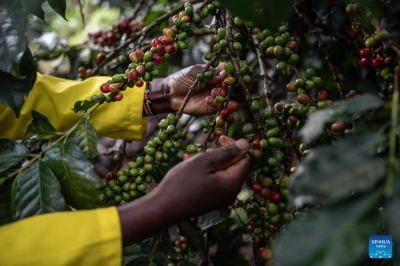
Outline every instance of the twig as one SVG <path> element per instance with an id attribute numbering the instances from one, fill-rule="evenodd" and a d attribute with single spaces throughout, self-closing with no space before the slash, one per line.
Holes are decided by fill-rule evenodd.
<path id="1" fill-rule="evenodd" d="M 135 6 L 134 11 L 133 9 L 132 15 L 127 19 L 130 21 L 132 21 L 136 16 L 138 12 L 142 7 L 145 2 L 145 0 L 139 0 Z"/>
<path id="2" fill-rule="evenodd" d="M 261 78 L 263 83 L 264 93 L 265 94 L 268 107 L 269 110 L 272 111 L 274 110 L 273 105 L 272 99 L 272 95 L 269 84 L 268 83 L 269 75 L 268 77 L 267 72 L 264 60 L 264 55 L 261 50 L 259 46 L 259 42 L 255 36 L 254 35 L 252 36 L 254 45 L 257 55 L 261 73 Z"/>
<path id="3" fill-rule="evenodd" d="M 299 11 L 295 5 L 294 9 L 298 15 L 304 22 L 308 27 L 309 28 L 316 38 L 318 43 L 318 47 L 323 51 L 325 55 L 325 59 L 327 62 L 329 66 L 331 73 L 339 91 L 341 97 L 343 100 L 343 90 L 342 85 L 337 73 L 336 72 L 336 68 L 335 66 L 332 62 L 330 58 L 329 54 L 326 48 L 317 31 L 314 26 L 310 21 L 307 16 L 306 16 Z"/>
<path id="4" fill-rule="evenodd" d="M 238 80 L 241 86 L 243 93 L 245 94 L 246 100 L 249 106 L 251 105 L 251 96 L 247 87 L 243 80 L 241 75 L 240 72 L 240 67 L 238 61 L 237 54 L 234 48 L 233 47 L 233 39 L 234 39 L 232 30 L 233 24 L 233 18 L 229 11 L 226 11 L 226 23 L 228 42 L 228 47 L 230 55 L 233 65 L 235 69 L 235 76 Z M 256 124 L 258 130 L 262 129 L 263 126 L 262 126 L 260 117 L 258 113 L 252 111 L 252 114 Z"/>

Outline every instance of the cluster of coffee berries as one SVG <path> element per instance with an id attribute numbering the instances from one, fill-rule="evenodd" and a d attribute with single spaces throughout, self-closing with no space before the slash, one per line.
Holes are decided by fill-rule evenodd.
<path id="1" fill-rule="evenodd" d="M 184 236 L 180 236 L 174 243 L 174 247 L 178 254 L 180 258 L 179 261 L 184 262 L 188 262 L 191 257 L 192 259 L 195 255 L 193 251 L 189 249 L 187 242 L 187 238 Z M 170 266 L 174 266 L 176 265 L 175 263 L 171 263 L 167 265 Z"/>
<path id="2" fill-rule="evenodd" d="M 148 141 L 144 148 L 144 152 L 147 154 L 144 159 L 147 164 L 163 165 L 169 163 L 169 153 L 170 151 L 174 152 L 180 149 L 181 145 L 182 132 L 177 126 L 177 120 L 174 114 L 170 113 L 166 119 L 162 119 L 157 126 L 161 129 L 160 130 L 156 137 Z"/>
<path id="3" fill-rule="evenodd" d="M 119 44 L 123 36 L 127 38 L 131 37 L 135 33 L 141 30 L 144 26 L 144 21 L 138 21 L 134 20 L 130 21 L 126 17 L 122 17 L 119 22 L 118 20 L 113 26 L 104 31 L 99 30 L 94 32 L 89 32 L 88 35 L 93 44 L 103 47 L 109 46 L 115 46 Z"/>
<path id="4" fill-rule="evenodd" d="M 268 57 L 272 58 L 276 57 L 279 61 L 276 66 L 276 70 L 288 76 L 292 75 L 293 71 L 292 66 L 291 68 L 290 63 L 297 63 L 299 60 L 299 55 L 296 53 L 298 45 L 293 36 L 290 35 L 285 26 L 280 26 L 278 32 L 274 33 L 270 30 L 266 29 L 257 33 L 256 38 L 261 42 L 260 45 L 262 49 L 265 49 L 265 53 Z"/>
<path id="5" fill-rule="evenodd" d="M 148 165 L 144 165 L 144 157 L 137 157 L 136 161 L 131 161 L 125 169 L 117 172 L 118 173 L 109 172 L 99 186 L 101 193 L 100 195 L 102 203 L 107 206 L 118 205 L 122 200 L 126 202 L 130 201 L 140 196 L 145 192 L 147 188 L 146 184 L 150 184 L 152 182 L 152 178 L 146 173 L 152 170 L 152 167 Z"/>
<path id="6" fill-rule="evenodd" d="M 276 178 L 268 173 L 263 168 L 263 171 L 257 175 L 256 180 L 251 183 L 251 188 L 253 192 L 253 195 L 246 206 L 246 212 L 249 218 L 248 219 L 247 231 L 253 234 L 255 243 L 263 246 L 264 247 L 271 247 L 276 234 L 284 225 L 291 222 L 293 218 L 292 213 L 294 211 L 294 207 L 289 202 L 290 193 L 287 187 L 290 178 L 286 175 Z M 264 258 L 264 256 L 259 256 L 263 259 L 270 260 L 271 256 Z"/>
<path id="7" fill-rule="evenodd" d="M 366 68 L 368 67 L 372 67 L 376 69 L 382 69 L 386 66 L 390 65 L 391 61 L 391 57 L 385 57 L 387 58 L 382 57 L 378 54 L 375 54 L 373 48 L 372 48 L 376 42 L 372 37 L 368 37 L 370 38 L 367 38 L 366 43 L 367 45 L 367 40 L 374 40 L 370 42 L 368 42 L 368 47 L 361 48 L 359 54 L 361 58 L 360 60 L 360 64 L 361 66 Z M 374 43 L 372 44 L 369 43 Z"/>

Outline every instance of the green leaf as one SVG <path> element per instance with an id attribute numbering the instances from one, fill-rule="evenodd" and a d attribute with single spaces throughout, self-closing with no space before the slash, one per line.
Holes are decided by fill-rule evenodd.
<path id="1" fill-rule="evenodd" d="M 243 228 L 236 228 L 236 229 L 228 231 L 226 234 L 222 235 L 218 242 L 218 248 L 215 257 L 213 261 L 215 265 L 234 265 L 235 258 L 238 254 L 238 249 L 242 242 L 242 236 L 244 232 Z"/>
<path id="2" fill-rule="evenodd" d="M 44 12 L 42 8 L 42 4 L 47 0 L 21 0 L 21 3 L 23 8 L 27 13 L 32 14 L 44 21 Z"/>
<path id="3" fill-rule="evenodd" d="M 206 214 L 197 218 L 197 223 L 203 231 L 207 230 L 209 228 L 214 226 L 218 224 L 230 216 L 231 212 L 228 208 L 224 208 L 224 209 L 217 210 Z"/>
<path id="4" fill-rule="evenodd" d="M 6 105 L 10 106 L 14 111 L 17 117 L 19 117 L 19 113 L 21 109 L 24 102 L 24 98 L 29 92 L 32 88 L 36 79 L 37 72 L 36 71 L 36 67 L 31 54 L 29 50 L 25 46 L 26 50 L 21 60 L 21 64 L 19 65 L 21 74 L 25 76 L 19 79 L 8 73 L 0 71 L 0 84 L 2 84 L 0 91 L 0 101 Z M 1 35 L 0 38 L 0 58 L 5 55 L 2 54 L 6 48 L 4 46 L 4 42 L 1 41 Z M 4 62 L 7 62 L 7 60 L 0 61 L 0 68 L 2 68 Z"/>
<path id="5" fill-rule="evenodd" d="M 132 245 L 124 248 L 123 250 L 123 254 L 124 256 L 129 255 L 137 255 L 141 253 L 142 251 L 142 249 L 139 244 L 136 243 Z"/>
<path id="6" fill-rule="evenodd" d="M 97 187 L 97 179 L 92 165 L 86 156 L 78 146 L 70 140 L 65 143 L 61 143 L 57 144 L 48 151 L 47 151 L 43 160 L 48 164 L 58 179 L 61 185 L 62 192 L 65 198 L 67 204 L 76 209 L 92 209 L 100 206 L 100 193 Z"/>
<path id="7" fill-rule="evenodd" d="M 274 258 L 276 265 L 285 266 L 310 266 L 333 265 L 348 266 L 352 265 L 367 254 L 368 250 L 368 240 L 369 236 L 376 233 L 382 222 L 377 210 L 377 204 L 380 198 L 380 192 L 360 198 L 354 198 L 350 201 L 333 207 L 319 210 L 316 214 L 309 214 L 301 216 L 282 230 L 277 238 L 275 243 Z"/>
<path id="8" fill-rule="evenodd" d="M 79 147 L 80 147 L 82 151 L 84 151 L 89 159 L 93 159 L 93 158 L 97 153 L 97 137 L 96 130 L 93 125 L 89 122 L 89 117 L 85 117 L 80 120 L 75 130 L 75 138 Z"/>
<path id="9" fill-rule="evenodd" d="M 160 234 L 160 241 L 158 245 L 158 247 L 163 254 L 169 259 L 179 259 L 180 257 L 178 253 L 172 245 L 170 239 L 169 232 L 166 230 Z"/>
<path id="10" fill-rule="evenodd" d="M 47 117 L 34 110 L 31 110 L 31 115 L 33 118 L 32 122 L 29 125 L 27 129 L 26 133 L 24 137 L 24 141 L 28 140 L 29 139 L 37 139 L 56 134 L 59 134 L 56 130 L 51 124 L 47 118 Z"/>
<path id="11" fill-rule="evenodd" d="M 383 159 L 374 157 L 378 147 L 385 139 L 383 135 L 366 134 L 364 135 L 351 135 L 337 142 L 333 145 L 314 148 L 305 158 L 292 177 L 291 188 L 294 194 L 299 195 L 310 194 L 317 197 L 321 200 L 329 202 L 334 202 L 347 198 L 353 193 L 362 193 L 371 189 L 383 178 L 386 171 L 386 163 Z"/>
<path id="12" fill-rule="evenodd" d="M 66 14 L 66 0 L 47 0 L 47 1 L 54 11 L 58 13 L 60 15 L 66 20 L 67 20 L 66 17 L 65 12 Z"/>
<path id="13" fill-rule="evenodd" d="M 7 178 L 0 186 L 0 226 L 9 223 L 13 221 L 13 217 L 11 207 L 12 209 L 12 194 L 13 188 L 15 183 L 13 178 Z"/>
<path id="14" fill-rule="evenodd" d="M 26 29 L 27 21 L 25 13 L 18 9 L 10 8 L 4 6 L 0 6 L 0 58 L 2 59 L 0 62 L 0 71 L 11 74 L 11 75 L 20 80 L 26 78 L 22 72 L 21 74 L 21 61 L 27 49 L 28 45 L 28 41 L 26 35 Z"/>
<path id="15" fill-rule="evenodd" d="M 60 211 L 65 211 L 65 201 L 63 196 L 62 196 L 60 184 L 51 169 L 42 161 L 39 161 L 34 163 L 22 173 L 17 182 L 14 200 L 14 219 L 17 220 L 36 215 Z"/>
<path id="16" fill-rule="evenodd" d="M 71 109 L 76 113 L 85 113 L 91 108 L 97 104 L 96 102 L 93 102 L 85 100 L 83 101 L 79 101 L 75 102 L 73 109 L 72 107 Z"/>
<path id="17" fill-rule="evenodd" d="M 279 26 L 283 25 L 289 17 L 293 10 L 293 0 L 268 1 L 262 0 L 222 0 L 222 2 L 234 15 L 253 22 L 260 26 L 274 30 L 277 30 Z M 260 12 L 258 11 L 263 10 Z"/>
<path id="18" fill-rule="evenodd" d="M 202 231 L 200 227 L 199 227 L 194 223 L 190 221 L 186 221 L 182 222 L 177 225 L 179 230 L 180 234 L 187 237 L 188 241 L 188 247 L 194 251 L 195 252 L 204 252 L 206 247 L 206 241 Z"/>
<path id="19" fill-rule="evenodd" d="M 392 194 L 390 198 L 385 200 L 385 208 L 384 212 L 385 226 L 387 231 L 386 234 L 392 235 L 392 239 L 395 245 L 393 252 L 393 257 L 395 264 L 393 265 L 400 265 L 400 254 L 397 243 L 400 243 L 400 226 L 399 228 L 400 214 L 399 210 L 400 204 L 400 196 L 398 193 L 400 190 L 400 175 L 397 169 L 394 175 L 394 184 L 395 185 L 391 186 L 392 191 L 391 192 Z"/>
<path id="20" fill-rule="evenodd" d="M 23 145 L 18 143 L 18 142 L 7 139 L 0 139 L 0 173 L 2 173 L 13 167 L 14 167 L 21 163 L 24 158 L 29 152 L 29 150 Z"/>
<path id="21" fill-rule="evenodd" d="M 337 121 L 341 121 L 345 123 L 351 122 L 358 118 L 367 111 L 378 107 L 382 104 L 382 100 L 375 96 L 367 94 L 355 97 L 342 101 L 338 101 L 332 106 L 328 108 L 321 110 L 313 112 L 308 118 L 306 123 L 300 131 L 299 133 L 305 142 L 309 143 L 319 136 L 323 129 L 326 123 L 331 123 Z"/>

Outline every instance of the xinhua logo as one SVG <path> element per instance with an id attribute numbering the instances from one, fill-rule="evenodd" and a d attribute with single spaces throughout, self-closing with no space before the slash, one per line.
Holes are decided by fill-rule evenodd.
<path id="1" fill-rule="evenodd" d="M 369 237 L 369 257 L 375 259 L 388 259 L 392 257 L 392 237 L 389 235 L 373 235 Z"/>

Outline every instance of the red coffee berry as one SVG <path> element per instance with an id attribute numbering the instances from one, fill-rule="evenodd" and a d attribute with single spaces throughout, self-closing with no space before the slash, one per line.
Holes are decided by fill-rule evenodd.
<path id="1" fill-rule="evenodd" d="M 157 45 L 161 44 L 161 42 L 158 38 L 154 38 L 151 43 L 151 44 L 152 47 L 156 47 Z"/>
<path id="2" fill-rule="evenodd" d="M 175 52 L 175 48 L 172 44 L 168 44 L 170 45 L 165 46 L 165 52 L 169 53 L 170 54 L 174 53 Z"/>
<path id="3" fill-rule="evenodd" d="M 276 233 L 278 230 L 277 226 L 273 225 L 269 225 L 269 231 L 272 233 Z"/>
<path id="4" fill-rule="evenodd" d="M 372 62 L 372 67 L 376 68 L 381 69 L 385 67 L 385 62 L 383 57 L 377 57 L 373 59 Z"/>
<path id="5" fill-rule="evenodd" d="M 162 44 L 160 44 L 156 46 L 157 53 L 160 55 L 161 55 L 165 54 L 166 50 L 165 52 L 165 46 Z"/>
<path id="6" fill-rule="evenodd" d="M 261 197 L 262 198 L 266 199 L 266 198 L 270 197 L 271 193 L 271 190 L 269 188 L 265 187 L 263 187 L 259 193 Z"/>
<path id="7" fill-rule="evenodd" d="M 254 149 L 260 149 L 260 139 L 257 138 L 253 140 L 252 145 Z"/>
<path id="8" fill-rule="evenodd" d="M 222 87 L 218 88 L 218 95 L 223 96 L 225 97 L 227 93 L 227 88 L 225 87 Z"/>
<path id="9" fill-rule="evenodd" d="M 231 114 L 224 120 L 229 124 L 232 124 L 235 120 L 234 116 Z"/>
<path id="10" fill-rule="evenodd" d="M 261 247 L 258 251 L 258 254 L 261 259 L 265 261 L 271 260 L 272 258 L 272 252 L 269 248 L 265 247 Z"/>
<path id="11" fill-rule="evenodd" d="M 281 201 L 281 195 L 277 192 L 272 192 L 272 195 L 271 193 L 270 198 L 271 202 L 278 203 Z"/>
<path id="12" fill-rule="evenodd" d="M 113 95 L 114 99 L 117 101 L 121 101 L 123 98 L 123 96 L 122 92 L 117 92 L 117 93 Z"/>
<path id="13" fill-rule="evenodd" d="M 323 90 L 319 92 L 317 98 L 319 101 L 324 101 L 326 100 L 328 96 L 328 92 L 325 90 Z"/>
<path id="14" fill-rule="evenodd" d="M 310 97 L 306 94 L 301 94 L 297 96 L 297 99 L 300 104 L 307 105 L 310 101 Z"/>
<path id="15" fill-rule="evenodd" d="M 132 69 L 129 73 L 129 80 L 135 81 L 139 76 L 139 74 L 137 70 L 136 69 Z"/>
<path id="16" fill-rule="evenodd" d="M 192 18 L 188 15 L 186 15 L 182 17 L 181 20 L 183 23 L 187 23 L 192 21 Z"/>
<path id="17" fill-rule="evenodd" d="M 343 122 L 339 121 L 336 122 L 332 124 L 331 125 L 331 129 L 338 131 L 343 131 L 345 128 L 345 124 Z"/>
<path id="18" fill-rule="evenodd" d="M 86 69 L 83 67 L 79 67 L 78 70 L 80 76 L 83 77 L 86 75 Z"/>
<path id="19" fill-rule="evenodd" d="M 96 62 L 100 62 L 99 63 L 103 61 L 105 58 L 106 57 L 104 53 L 99 53 L 97 56 L 96 60 L 98 61 Z"/>
<path id="20" fill-rule="evenodd" d="M 136 57 L 139 61 L 143 61 L 144 52 L 140 49 L 137 49 L 135 52 Z"/>
<path id="21" fill-rule="evenodd" d="M 260 192 L 262 188 L 262 186 L 260 182 L 256 181 L 254 181 L 251 185 L 251 189 L 255 192 Z"/>
<path id="22" fill-rule="evenodd" d="M 102 93 L 109 93 L 110 91 L 109 86 L 110 88 L 110 84 L 106 82 L 106 83 L 101 84 L 100 89 Z"/>
<path id="23" fill-rule="evenodd" d="M 115 173 L 111 172 L 108 172 L 106 175 L 106 179 L 109 180 L 115 179 L 116 177 Z"/>
<path id="24" fill-rule="evenodd" d="M 224 118 L 225 119 L 231 114 L 230 110 L 226 108 L 225 108 L 220 112 L 220 116 Z"/>
<path id="25" fill-rule="evenodd" d="M 370 48 L 362 48 L 359 53 L 360 57 L 364 58 L 368 58 L 372 57 L 373 54 L 373 50 Z"/>
<path id="26" fill-rule="evenodd" d="M 372 62 L 373 61 L 369 58 L 361 58 L 360 63 L 361 66 L 367 68 L 365 67 L 370 67 Z"/>
<path id="27" fill-rule="evenodd" d="M 238 110 L 240 106 L 238 102 L 233 100 L 232 100 L 228 102 L 227 108 L 231 111 L 236 111 Z"/>
<path id="28" fill-rule="evenodd" d="M 158 54 L 154 56 L 153 60 L 157 63 L 162 63 L 164 61 L 164 57 L 162 55 Z"/>

